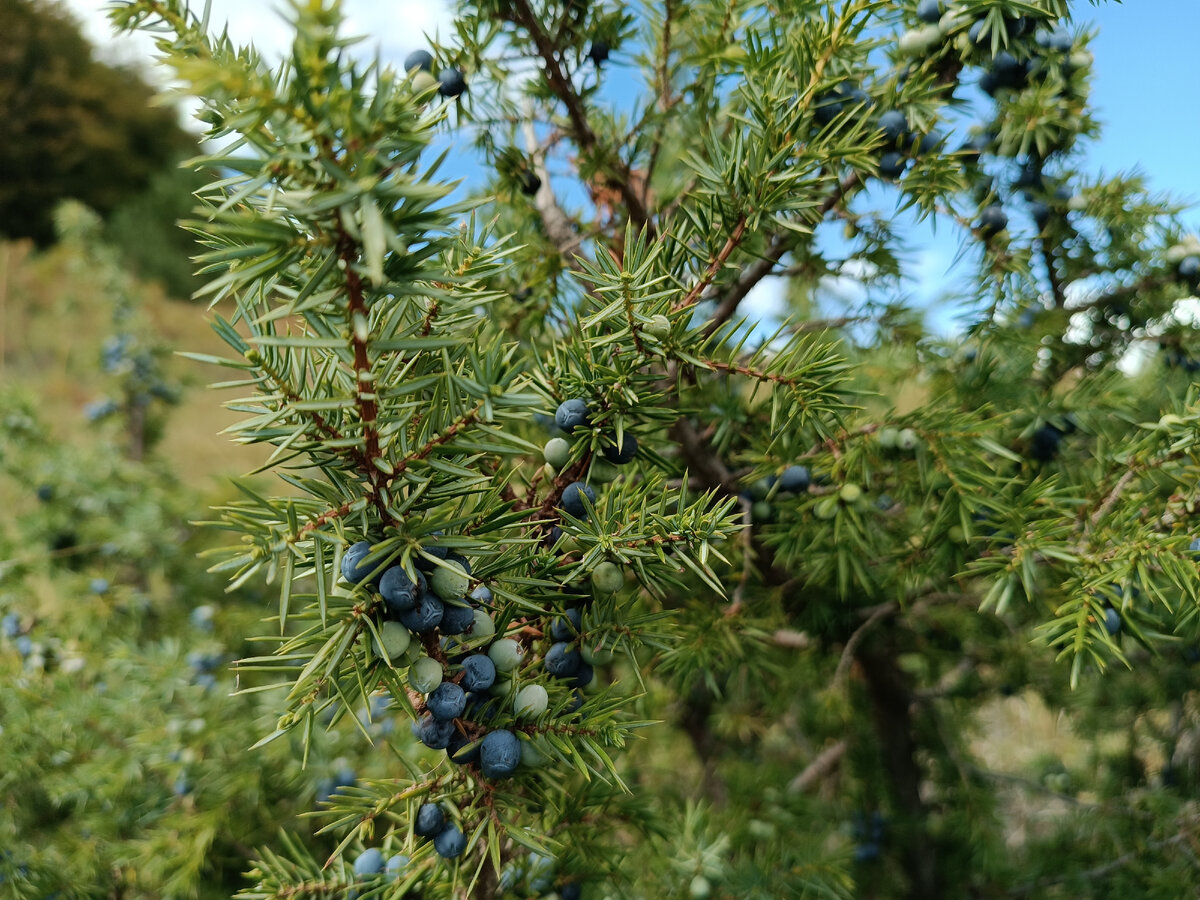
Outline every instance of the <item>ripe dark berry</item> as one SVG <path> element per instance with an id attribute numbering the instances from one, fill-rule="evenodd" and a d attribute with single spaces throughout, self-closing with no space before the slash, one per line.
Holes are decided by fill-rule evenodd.
<path id="1" fill-rule="evenodd" d="M 843 111 L 845 104 L 841 93 L 836 91 L 823 92 L 815 98 L 814 119 L 821 126 L 829 125 Z"/>
<path id="2" fill-rule="evenodd" d="M 429 557 L 445 561 L 449 556 L 450 552 L 449 548 L 441 545 L 439 541 L 443 536 L 441 532 L 433 532 L 430 536 L 431 540 L 421 546 L 421 553 L 415 557 L 415 564 L 418 569 L 427 572 L 435 571 L 436 565 Z"/>
<path id="3" fill-rule="evenodd" d="M 907 164 L 907 159 L 901 154 L 893 150 L 882 155 L 879 165 L 879 173 L 882 178 L 889 180 L 895 180 L 899 178 L 904 174 Z"/>
<path id="4" fill-rule="evenodd" d="M 552 645 L 544 660 L 546 669 L 551 675 L 561 678 L 567 678 L 576 674 L 582 663 L 580 653 L 576 647 L 566 642 L 559 642 Z"/>
<path id="5" fill-rule="evenodd" d="M 1057 28 L 1052 31 L 1039 33 L 1035 39 L 1037 45 L 1043 49 L 1053 50 L 1057 52 L 1068 52 L 1072 49 L 1074 41 L 1070 32 L 1065 28 Z"/>
<path id="6" fill-rule="evenodd" d="M 466 848 L 467 841 L 461 830 L 453 825 L 448 825 L 434 837 L 434 846 L 436 851 L 442 858 L 451 859 L 460 856 Z"/>
<path id="7" fill-rule="evenodd" d="M 582 482 L 574 482 L 565 488 L 562 495 L 562 509 L 576 518 L 587 518 L 587 511 L 581 498 L 585 495 L 590 503 L 595 503 L 595 494 L 593 489 Z"/>
<path id="8" fill-rule="evenodd" d="M 465 717 L 477 722 L 489 721 L 495 718 L 502 710 L 499 698 L 494 697 L 487 693 L 476 693 L 468 694 L 468 703 Z"/>
<path id="9" fill-rule="evenodd" d="M 412 631 L 419 633 L 423 633 L 431 631 L 439 625 L 444 615 L 444 604 L 437 596 L 427 591 L 421 597 L 417 605 L 412 609 L 399 613 L 399 621 Z"/>
<path id="10" fill-rule="evenodd" d="M 565 616 L 555 618 L 552 622 L 549 629 L 549 636 L 553 642 L 568 642 L 574 640 L 581 630 L 581 611 L 577 608 L 568 609 Z"/>
<path id="11" fill-rule="evenodd" d="M 452 682 L 443 682 L 428 696 L 427 707 L 430 713 L 437 719 L 441 721 L 450 721 L 462 715 L 466 705 L 466 695 L 462 687 Z"/>
<path id="12" fill-rule="evenodd" d="M 491 778 L 506 777 L 512 775 L 519 766 L 521 755 L 520 740 L 508 730 L 500 730 L 489 732 L 483 739 L 480 746 L 480 767 L 483 774 Z"/>
<path id="13" fill-rule="evenodd" d="M 603 446 L 602 451 L 605 458 L 614 464 L 621 465 L 628 463 L 636 457 L 638 450 L 638 440 L 631 434 L 625 431 L 619 448 L 615 443 Z"/>
<path id="14" fill-rule="evenodd" d="M 586 426 L 590 419 L 590 411 L 586 402 L 582 399 L 576 398 L 567 400 L 560 404 L 555 413 L 555 422 L 558 428 L 569 433 L 581 426 Z"/>
<path id="15" fill-rule="evenodd" d="M 1028 73 L 1028 66 L 1026 62 L 1017 60 L 1012 54 L 1006 51 L 1000 51 L 993 59 L 989 72 L 992 77 L 995 88 L 1005 88 L 1020 89 L 1026 84 Z"/>
<path id="16" fill-rule="evenodd" d="M 878 123 L 884 134 L 885 139 L 889 145 L 894 145 L 907 134 L 909 126 L 905 114 L 897 110 L 889 110 L 881 115 Z"/>
<path id="17" fill-rule="evenodd" d="M 572 714 L 578 711 L 584 705 L 584 698 L 582 692 L 578 689 L 572 690 L 572 699 L 564 709 L 561 714 Z"/>
<path id="18" fill-rule="evenodd" d="M 986 236 L 994 235 L 1007 227 L 1008 219 L 1003 207 L 996 203 L 985 208 L 980 215 L 979 230 Z"/>
<path id="19" fill-rule="evenodd" d="M 446 749 L 455 731 L 454 721 L 440 721 L 428 714 L 413 722 L 412 731 L 415 737 L 423 744 L 431 749 L 442 750 Z"/>
<path id="20" fill-rule="evenodd" d="M 358 856 L 353 865 L 354 875 L 358 878 L 364 878 L 376 875 L 383 871 L 384 865 L 384 859 L 380 850 L 376 848 L 370 848 Z"/>
<path id="21" fill-rule="evenodd" d="M 811 472 L 806 466 L 798 465 L 793 465 L 786 468 L 779 479 L 779 490 L 791 493 L 801 493 L 807 491 L 811 483 Z"/>
<path id="22" fill-rule="evenodd" d="M 581 662 L 574 676 L 569 679 L 569 684 L 573 687 L 580 688 L 585 687 L 591 683 L 594 677 L 594 671 L 593 667 L 585 662 Z"/>
<path id="23" fill-rule="evenodd" d="M 397 854 L 389 858 L 385 866 L 384 874 L 388 881 L 393 882 L 398 881 L 402 871 L 410 864 L 410 859 L 407 855 L 401 854 Z"/>
<path id="24" fill-rule="evenodd" d="M 609 58 L 610 50 L 608 43 L 602 40 L 596 40 L 591 43 L 587 56 L 598 68 Z"/>
<path id="25" fill-rule="evenodd" d="M 438 627 L 443 635 L 455 635 L 464 634 L 470 631 L 474 623 L 474 610 L 471 606 L 464 603 L 462 605 L 447 602 L 443 604 L 444 610 L 443 615 Z"/>
<path id="26" fill-rule="evenodd" d="M 397 614 L 415 608 L 420 596 L 425 592 L 426 586 L 424 577 L 418 572 L 415 582 L 401 566 L 392 566 L 385 571 L 379 582 L 379 590 L 389 611 Z"/>
<path id="27" fill-rule="evenodd" d="M 467 90 L 465 78 L 462 72 L 455 68 L 446 68 L 440 72 L 438 78 L 440 86 L 438 91 L 442 96 L 450 98 L 458 97 Z"/>
<path id="28" fill-rule="evenodd" d="M 1060 429 L 1050 424 L 1046 424 L 1038 428 L 1032 435 L 1030 445 L 1030 455 L 1032 459 L 1041 462 L 1047 462 L 1054 458 L 1058 452 L 1063 433 Z"/>
<path id="29" fill-rule="evenodd" d="M 344 579 L 355 584 L 360 583 L 365 580 L 374 568 L 374 564 L 364 564 L 363 560 L 368 556 L 372 545 L 369 541 L 359 541 L 349 547 L 342 556 L 340 571 Z"/>
<path id="30" fill-rule="evenodd" d="M 1115 635 L 1121 630 L 1122 622 L 1119 614 L 1116 609 L 1109 607 L 1105 609 L 1104 622 L 1104 627 L 1109 635 Z"/>
<path id="31" fill-rule="evenodd" d="M 456 729 L 446 749 L 447 755 L 450 761 L 458 765 L 467 765 L 474 762 L 479 758 L 480 748 L 480 742 L 465 735 Z"/>
<path id="32" fill-rule="evenodd" d="M 409 73 L 414 69 L 418 69 L 422 71 L 430 72 L 433 61 L 433 57 L 429 52 L 422 50 L 418 50 L 409 54 L 404 61 L 404 70 Z"/>
<path id="33" fill-rule="evenodd" d="M 460 684 L 468 691 L 483 691 L 491 688 L 495 681 L 496 675 L 496 668 L 489 656 L 482 654 L 473 654 L 463 659 L 463 677 Z"/>
<path id="34" fill-rule="evenodd" d="M 1194 280 L 1200 277 L 1200 256 L 1188 256 L 1179 263 L 1178 270 L 1180 277 L 1187 280 Z"/>
<path id="35" fill-rule="evenodd" d="M 937 150 L 945 140 L 944 136 L 936 131 L 934 131 L 919 137 L 912 147 L 912 152 L 914 156 L 919 156 L 933 152 Z"/>
<path id="36" fill-rule="evenodd" d="M 414 823 L 414 833 L 422 837 L 433 837 L 445 828 L 445 813 L 438 803 L 426 802 L 419 807 Z"/>
<path id="37" fill-rule="evenodd" d="M 578 883 L 573 882 L 562 885 L 559 889 L 558 893 L 561 900 L 581 900 L 582 896 L 582 886 Z"/>
<path id="38" fill-rule="evenodd" d="M 517 177 L 521 193 L 528 196 L 536 195 L 541 186 L 542 182 L 539 176 L 535 173 L 526 169 L 521 171 Z"/>
<path id="39" fill-rule="evenodd" d="M 939 22 L 942 14 L 941 4 L 940 0 L 921 0 L 918 4 L 916 13 L 918 18 L 922 21 L 931 24 L 935 24 Z"/>

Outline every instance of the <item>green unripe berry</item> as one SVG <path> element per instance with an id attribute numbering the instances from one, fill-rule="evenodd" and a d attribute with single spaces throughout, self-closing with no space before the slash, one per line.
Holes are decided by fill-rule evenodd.
<path id="1" fill-rule="evenodd" d="M 965 542 L 966 536 L 963 529 L 959 524 L 951 527 L 947 530 L 947 536 L 950 541 L 954 543 L 960 544 Z"/>
<path id="2" fill-rule="evenodd" d="M 704 900 L 711 895 L 711 883 L 702 875 L 696 875 L 691 881 L 689 887 L 689 895 L 697 900 Z"/>
<path id="3" fill-rule="evenodd" d="M 474 615 L 474 624 L 470 633 L 471 639 L 489 637 L 495 633 L 495 625 L 491 617 L 485 612 L 481 610 L 475 610 Z"/>
<path id="4" fill-rule="evenodd" d="M 827 496 L 820 499 L 814 506 L 813 511 L 815 516 L 820 519 L 825 520 L 833 519 L 838 514 L 838 497 Z"/>
<path id="5" fill-rule="evenodd" d="M 543 451 L 546 462 L 558 470 L 565 468 L 569 461 L 571 446 L 567 440 L 561 437 L 553 437 L 545 444 Z"/>
<path id="6" fill-rule="evenodd" d="M 596 666 L 609 665 L 614 661 L 615 655 L 613 651 L 602 643 L 593 644 L 585 643 L 581 646 L 580 650 L 583 661 L 590 665 Z"/>
<path id="7" fill-rule="evenodd" d="M 624 584 L 624 574 L 620 567 L 608 560 L 599 564 L 593 571 L 591 575 L 591 582 L 595 592 L 603 594 L 614 594 L 620 591 Z"/>
<path id="8" fill-rule="evenodd" d="M 771 504 L 765 501 L 755 501 L 751 507 L 751 516 L 754 522 L 769 522 L 773 517 L 774 512 Z"/>
<path id="9" fill-rule="evenodd" d="M 612 483 L 620 474 L 619 469 L 614 465 L 606 460 L 597 458 L 592 461 L 588 480 L 603 484 Z"/>
<path id="10" fill-rule="evenodd" d="M 643 327 L 645 332 L 661 340 L 665 339 L 670 335 L 671 325 L 670 321 L 666 315 L 658 314 L 652 317 Z"/>
<path id="11" fill-rule="evenodd" d="M 930 24 L 920 28 L 910 30 L 902 34 L 897 43 L 897 48 L 900 53 L 913 56 L 925 53 L 938 44 L 942 38 L 942 31 L 938 24 Z"/>
<path id="12" fill-rule="evenodd" d="M 863 493 L 861 488 L 857 484 L 847 483 L 840 488 L 839 496 L 842 501 L 848 504 L 853 503 L 860 499 Z"/>
<path id="13" fill-rule="evenodd" d="M 542 714 L 548 709 L 548 693 L 545 687 L 539 684 L 529 684 L 519 690 L 514 699 L 514 711 L 516 715 L 533 718 Z"/>
<path id="14" fill-rule="evenodd" d="M 899 436 L 899 432 L 896 428 L 889 426 L 884 426 L 877 431 L 876 439 L 881 448 L 891 449 L 896 448 Z"/>
<path id="15" fill-rule="evenodd" d="M 409 685 L 415 690 L 422 693 L 427 693 L 432 691 L 441 684 L 443 677 L 442 665 L 437 660 L 424 656 L 416 661 L 410 669 L 409 674 Z"/>
<path id="16" fill-rule="evenodd" d="M 397 668 L 402 668 L 410 666 L 418 660 L 423 655 L 423 649 L 419 641 L 410 641 L 409 645 L 399 658 L 392 661 Z"/>
<path id="17" fill-rule="evenodd" d="M 411 644 L 411 634 L 408 629 L 398 622 L 388 621 L 380 625 L 378 637 L 374 639 L 373 643 L 376 655 L 389 661 L 393 661 L 405 654 Z"/>
<path id="18" fill-rule="evenodd" d="M 523 648 L 516 640 L 508 639 L 502 639 L 493 643 L 488 650 L 488 655 L 499 673 L 511 672 L 518 668 L 524 656 Z"/>
<path id="19" fill-rule="evenodd" d="M 911 451 L 917 448 L 920 442 L 920 439 L 916 431 L 910 428 L 905 428 L 898 433 L 896 446 L 905 451 Z"/>
<path id="20" fill-rule="evenodd" d="M 430 587 L 435 594 L 443 600 L 457 600 L 465 596 L 470 584 L 469 577 L 459 564 L 451 561 L 436 567 L 430 579 Z"/>
<path id="21" fill-rule="evenodd" d="M 532 738 L 528 740 L 521 740 L 521 764 L 530 768 L 535 768 L 543 766 L 551 760 L 548 753 L 544 752 L 544 740 L 540 738 Z"/>
<path id="22" fill-rule="evenodd" d="M 411 82 L 413 93 L 422 93 L 439 85 L 438 80 L 431 74 L 420 69 L 412 75 Z"/>

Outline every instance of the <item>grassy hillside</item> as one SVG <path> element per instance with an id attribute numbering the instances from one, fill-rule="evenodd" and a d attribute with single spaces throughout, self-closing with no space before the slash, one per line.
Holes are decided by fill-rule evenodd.
<path id="1" fill-rule="evenodd" d="M 59 438 L 77 437 L 85 428 L 117 428 L 116 422 L 98 426 L 86 422 L 84 408 L 104 393 L 112 379 L 102 373 L 100 361 L 103 341 L 114 332 L 111 298 L 104 297 L 76 250 L 62 245 L 37 255 L 27 243 L 0 243 L 0 379 L 7 388 L 36 395 L 45 420 L 53 423 Z M 220 405 L 238 393 L 208 391 L 206 385 L 222 376 L 218 371 L 178 356 L 167 361 L 168 376 L 184 386 L 178 406 L 169 412 L 159 453 L 170 462 L 186 485 L 208 491 L 232 475 L 240 475 L 259 465 L 267 456 L 264 448 L 240 446 L 219 433 L 237 419 Z M 225 348 L 208 326 L 204 303 L 167 297 L 157 285 L 145 285 L 143 311 L 164 344 L 176 350 L 220 354 Z"/>

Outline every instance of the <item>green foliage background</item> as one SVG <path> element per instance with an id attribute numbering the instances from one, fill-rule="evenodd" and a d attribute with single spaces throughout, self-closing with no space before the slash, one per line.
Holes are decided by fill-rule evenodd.
<path id="1" fill-rule="evenodd" d="M 119 408 L 90 426 L 16 395 L 5 400 L 0 460 L 8 516 L 0 536 L 1 662 L 15 687 L 2 698 L 3 881 L 21 896 L 541 896 L 582 883 L 586 897 L 1181 897 L 1196 893 L 1196 550 L 1197 411 L 1191 331 L 1171 311 L 1195 287 L 1180 264 L 1200 253 L 1181 231 L 1175 206 L 1135 178 L 1079 172 L 1073 147 L 1097 134 L 1086 104 L 1091 64 L 1084 30 L 1064 50 L 1037 42 L 1070 12 L 1062 0 L 964 0 L 915 55 L 916 9 L 885 2 L 619 5 L 486 2 L 461 6 L 456 45 L 435 55 L 470 72 L 470 93 L 447 103 L 415 75 L 353 60 L 332 4 L 293 4 L 296 44 L 279 72 L 207 29 L 184 5 L 138 0 L 116 12 L 122 26 L 167 26 L 160 46 L 186 88 L 204 99 L 209 135 L 236 139 L 202 162 L 211 175 L 192 220 L 215 331 L 227 348 L 193 347 L 191 356 L 222 367 L 236 420 L 227 430 L 281 478 L 256 477 L 202 499 L 177 473 L 189 460 L 171 448 L 170 371 L 152 327 L 160 306 L 78 207 L 58 214 L 69 276 L 93 283 L 109 321 L 78 352 L 102 361 L 103 331 L 132 335 L 145 363 L 102 364 Z M 367 539 L 379 566 L 428 560 L 434 538 L 469 557 L 497 630 L 523 641 L 527 656 L 491 720 L 463 717 L 468 738 L 505 726 L 536 751 L 512 780 L 489 779 L 417 744 L 407 723 L 424 706 L 408 664 L 426 654 L 455 672 L 452 648 L 429 636 L 393 662 L 372 647 L 387 614 L 376 592 L 338 577 L 346 545 Z M 935 339 L 896 298 L 905 208 L 960 229 L 979 278 L 962 337 Z M 1005 48 L 1032 63 L 1024 86 L 997 89 L 977 156 L 945 138 L 911 156 L 895 193 L 876 194 L 883 141 L 870 109 L 903 108 L 916 136 L 967 124 L 956 86 Z M 589 593 L 584 635 L 617 651 L 572 716 L 573 691 L 543 672 L 551 621 Z M 604 106 L 586 51 L 597 38 L 636 52 L 647 86 L 637 119 Z M 429 145 L 450 132 L 497 169 L 488 193 L 454 205 Z M 778 267 L 790 277 L 791 316 L 771 335 L 736 316 L 747 290 Z M 441 861 L 410 829 L 418 803 L 440 800 L 471 840 L 461 861 Z M 544 419 L 570 397 L 586 397 L 594 414 L 559 469 L 543 464 Z M 839 320 L 813 320 L 813 294 L 850 263 L 871 299 Z M 24 347 L 4 364 L 44 389 L 46 353 L 78 383 L 87 371 L 52 331 L 48 348 Z M 358 879 L 350 866 L 367 846 L 411 857 L 397 881 Z M 530 722 L 509 711 L 517 686 L 546 685 L 552 710 Z M 559 513 L 563 489 L 578 478 L 598 489 L 585 519 Z M 1130 346 L 1159 341 L 1163 361 L 1134 377 L 1116 365 Z M 623 566 L 627 586 L 610 597 L 590 590 L 589 574 L 606 560 Z M 637 462 L 617 471 L 599 455 L 628 432 L 641 442 Z M 518 87 L 501 81 L 512 58 L 540 59 L 538 75 Z M 789 493 L 777 477 L 802 462 L 812 484 Z M 999 201 L 1009 228 L 989 233 L 978 217 Z M 178 196 L 164 177 L 149 205 L 169 210 Z M 206 502 L 217 507 L 215 529 L 192 525 Z M 543 190 L 521 194 L 520 172 L 537 173 Z M 25 284 L 20 257 L 3 283 Z M 221 602 L 218 575 L 238 589 Z"/>

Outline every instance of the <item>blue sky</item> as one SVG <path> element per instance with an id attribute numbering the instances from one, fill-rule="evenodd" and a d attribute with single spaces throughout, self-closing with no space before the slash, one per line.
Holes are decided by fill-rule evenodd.
<path id="1" fill-rule="evenodd" d="M 1092 9 L 1080 3 L 1080 17 L 1091 20 L 1101 29 L 1092 47 L 1096 57 L 1093 99 L 1104 127 L 1102 141 L 1091 147 L 1087 157 L 1092 166 L 1108 171 L 1142 168 L 1154 189 L 1169 191 L 1193 202 L 1200 202 L 1200 103 L 1196 102 L 1200 84 L 1200 55 L 1196 41 L 1200 35 L 1200 0 L 1131 0 L 1123 4 L 1103 3 Z M 1187 220 L 1195 227 L 1200 227 L 1200 218 L 1193 209 Z"/>
<path id="2" fill-rule="evenodd" d="M 1200 203 L 1200 118 L 1195 94 L 1200 86 L 1200 61 L 1195 42 L 1200 32 L 1200 0 L 1136 0 L 1091 4 L 1078 0 L 1074 5 L 1077 26 L 1091 22 L 1099 31 L 1091 47 L 1095 57 L 1092 101 L 1103 128 L 1102 139 L 1087 148 L 1084 169 L 1106 172 L 1141 170 L 1153 190 L 1169 192 L 1179 200 Z M 384 58 L 397 60 L 425 43 L 423 33 L 448 34 L 449 16 L 446 3 L 435 0 L 343 0 L 351 32 L 372 35 L 364 53 L 378 48 Z M 940 229 L 936 236 L 922 227 L 911 234 L 913 276 L 906 289 L 921 305 L 928 305 L 951 284 L 954 273 L 948 271 L 958 249 L 958 237 L 952 229 Z M 288 46 L 288 30 L 277 11 L 283 4 L 268 0 L 212 0 L 215 22 L 227 17 L 234 40 L 252 41 L 270 55 Z M 149 57 L 149 41 L 113 42 L 104 15 L 107 0 L 66 0 L 83 21 L 88 34 L 110 54 L 130 63 Z M 769 281 L 749 301 L 749 310 L 765 313 L 774 307 L 781 285 Z M 930 321 L 939 331 L 952 327 L 949 309 L 930 308 Z M 610 90 L 617 93 L 622 80 L 618 56 L 607 72 Z M 1200 230 L 1199 207 L 1184 215 L 1193 230 Z M 455 168 L 467 161 L 454 159 Z"/>

